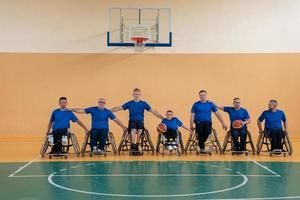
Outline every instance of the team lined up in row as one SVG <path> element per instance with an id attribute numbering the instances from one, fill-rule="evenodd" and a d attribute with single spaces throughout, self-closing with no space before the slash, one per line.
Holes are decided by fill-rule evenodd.
<path id="1" fill-rule="evenodd" d="M 184 125 L 178 118 L 173 116 L 173 112 L 168 110 L 165 117 L 155 110 L 146 102 L 141 99 L 141 90 L 137 88 L 133 92 L 133 100 L 126 103 L 121 106 L 115 107 L 110 110 L 105 107 L 106 101 L 104 98 L 100 98 L 97 106 L 86 108 L 67 108 L 67 98 L 62 96 L 59 100 L 59 108 L 53 111 L 47 129 L 47 135 L 53 135 L 53 144 L 52 153 L 62 153 L 62 140 L 67 133 L 70 126 L 70 121 L 77 122 L 88 134 L 90 132 L 91 150 L 100 153 L 104 151 L 105 143 L 108 135 L 109 127 L 109 119 L 115 121 L 124 131 L 128 130 L 131 134 L 132 140 L 131 149 L 138 152 L 138 142 L 143 131 L 144 127 L 144 111 L 146 110 L 152 113 L 161 120 L 166 125 L 167 129 L 164 135 L 168 138 L 172 138 L 176 137 L 178 128 L 181 127 L 192 133 L 194 130 L 198 136 L 199 152 L 205 152 L 205 143 L 208 137 L 211 133 L 212 125 L 212 120 L 211 113 L 213 112 L 221 123 L 224 130 L 227 130 L 227 126 L 218 110 L 219 109 L 229 114 L 231 124 L 230 128 L 233 139 L 235 151 L 244 151 L 246 147 L 247 129 L 247 124 L 252 123 L 247 109 L 241 107 L 241 102 L 239 98 L 234 98 L 233 103 L 233 107 L 226 107 L 217 105 L 211 101 L 207 100 L 207 93 L 204 89 L 199 92 L 199 96 L 200 100 L 194 103 L 191 110 L 190 123 L 190 128 Z M 265 121 L 265 130 L 267 135 L 271 140 L 271 149 L 281 149 L 283 135 L 287 130 L 287 120 L 283 111 L 277 109 L 277 100 L 269 100 L 269 109 L 263 112 L 257 120 L 259 131 L 263 131 L 261 122 Z M 73 112 L 91 114 L 92 120 L 91 131 L 75 116 Z M 129 110 L 129 118 L 128 129 L 113 113 L 122 110 Z M 238 119 L 243 125 L 238 128 L 233 128 L 232 123 Z M 52 133 L 49 132 L 52 127 Z"/>

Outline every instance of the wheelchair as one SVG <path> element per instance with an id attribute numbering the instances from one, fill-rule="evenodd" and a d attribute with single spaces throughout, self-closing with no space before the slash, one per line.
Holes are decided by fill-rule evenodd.
<path id="1" fill-rule="evenodd" d="M 250 143 L 251 150 L 246 149 L 246 150 L 241 152 L 235 151 L 233 151 L 234 148 L 233 144 L 233 140 L 231 135 L 231 131 L 229 129 L 226 134 L 224 138 L 223 147 L 223 153 L 224 155 L 226 151 L 231 151 L 233 156 L 234 155 L 237 154 L 242 153 L 246 155 L 251 151 L 254 156 L 256 152 L 256 151 L 254 143 L 252 139 L 251 133 L 248 130 L 247 133 L 246 147 L 248 143 L 249 145 Z M 227 148 L 229 143 L 230 147 L 231 148 Z"/>
<path id="2" fill-rule="evenodd" d="M 80 149 L 77 138 L 75 134 L 68 131 L 67 134 L 67 144 L 62 144 L 63 150 L 61 154 L 54 154 L 50 152 L 47 153 L 48 148 L 53 146 L 50 144 L 48 135 L 46 136 L 45 137 L 42 146 L 40 150 L 40 153 L 42 157 L 45 157 L 45 155 L 48 155 L 50 160 L 51 159 L 55 156 L 66 158 L 68 157 L 68 152 L 69 154 L 70 147 L 73 147 L 74 151 L 77 157 L 78 156 L 80 155 Z"/>
<path id="3" fill-rule="evenodd" d="M 129 155 L 143 155 L 144 152 L 152 152 L 153 155 L 155 151 L 155 149 L 153 143 L 151 139 L 149 131 L 147 129 L 143 129 L 143 131 L 137 144 L 142 148 L 137 152 L 131 149 L 131 139 L 132 141 L 131 133 L 128 131 L 124 131 L 122 135 L 121 140 L 118 147 L 118 154 L 120 155 L 121 152 L 129 152 Z"/>
<path id="4" fill-rule="evenodd" d="M 184 147 L 182 137 L 182 135 L 180 131 L 177 131 L 177 136 L 174 141 L 166 141 L 167 139 L 163 134 L 158 131 L 158 136 L 156 146 L 156 154 L 160 154 L 164 155 L 165 152 L 168 151 L 171 153 L 174 149 L 179 157 L 184 151 Z"/>
<path id="5" fill-rule="evenodd" d="M 212 154 L 212 152 L 223 154 L 222 147 L 218 138 L 217 133 L 215 129 L 212 129 L 212 133 L 209 136 L 205 144 L 205 146 L 209 148 L 209 149 L 206 153 L 210 155 Z M 198 134 L 194 133 L 196 132 L 194 130 L 193 134 L 190 134 L 185 147 L 184 152 L 186 155 L 188 152 L 192 152 L 195 151 L 198 156 L 200 152 L 198 150 Z"/>
<path id="6" fill-rule="evenodd" d="M 258 156 L 260 153 L 261 152 L 269 152 L 270 157 L 271 156 L 276 155 L 283 155 L 285 158 L 287 154 L 289 155 L 292 155 L 293 151 L 293 149 L 291 141 L 289 135 L 284 132 L 284 134 L 282 142 L 282 149 L 276 150 L 271 151 L 271 143 L 270 138 L 266 135 L 266 131 L 262 131 L 264 132 L 260 132 L 258 138 L 257 143 L 257 147 L 256 147 Z M 264 145 L 265 145 L 266 149 L 262 150 Z"/>
<path id="7" fill-rule="evenodd" d="M 107 152 L 112 152 L 114 156 L 115 155 L 117 154 L 117 149 L 114 136 L 112 132 L 109 131 L 108 133 L 108 137 L 107 137 L 105 146 L 103 156 L 107 157 Z M 85 135 L 84 141 L 82 145 L 81 152 L 81 154 L 84 158 L 85 154 L 85 153 L 89 153 L 90 157 L 92 157 L 94 155 L 98 155 L 89 150 L 86 150 L 88 145 L 90 146 L 90 131 L 89 133 Z M 111 150 L 108 150 L 109 147 L 111 147 Z"/>

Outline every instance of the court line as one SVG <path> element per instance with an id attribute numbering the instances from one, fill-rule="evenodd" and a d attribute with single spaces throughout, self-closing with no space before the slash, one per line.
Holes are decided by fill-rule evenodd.
<path id="1" fill-rule="evenodd" d="M 278 199 L 300 199 L 300 196 L 291 196 L 289 197 L 265 197 L 257 198 L 259 197 L 254 198 L 256 197 L 252 198 L 238 198 L 222 199 L 213 199 L 216 200 L 263 200 Z M 212 200 L 210 199 L 201 199 L 204 200 Z"/>
<path id="2" fill-rule="evenodd" d="M 243 178 L 243 182 L 233 187 L 213 191 L 196 193 L 186 194 L 175 194 L 155 195 L 139 195 L 131 194 L 133 195 L 121 194 L 103 193 L 80 190 L 75 189 L 66 187 L 58 184 L 53 181 L 53 177 L 58 173 L 56 172 L 55 172 L 48 176 L 48 182 L 52 185 L 58 188 L 69 191 L 74 192 L 86 194 L 96 195 L 103 196 L 123 197 L 131 197 L 150 198 L 159 198 L 178 197 L 186 197 L 203 195 L 210 194 L 220 193 L 229 191 L 237 189 L 244 186 L 246 183 L 247 185 L 248 180 L 247 176 L 237 171 L 236 172 L 239 176 Z"/>
<path id="3" fill-rule="evenodd" d="M 257 165 L 262 168 L 275 175 L 279 177 L 280 177 L 282 176 L 277 173 L 268 168 L 267 166 L 263 165 L 255 160 L 252 160 L 250 157 L 249 160 L 250 160 Z"/>
<path id="4" fill-rule="evenodd" d="M 30 161 L 28 163 L 21 167 L 17 170 L 8 176 L 9 178 L 12 177 L 13 177 L 18 173 L 27 167 L 34 162 L 40 158 L 40 155 L 37 156 L 37 157 Z"/>
<path id="5" fill-rule="evenodd" d="M 215 177 L 236 177 L 236 176 L 240 177 L 242 175 L 232 174 L 81 174 L 70 174 L 62 175 L 56 174 L 52 176 L 55 177 L 129 177 L 136 176 L 145 177 L 154 176 L 152 177 L 159 176 L 163 176 L 168 177 L 172 176 L 181 177 L 204 177 L 208 176 Z M 15 175 L 14 178 L 32 178 L 47 177 L 50 175 Z M 260 175 L 252 174 L 248 175 L 244 174 L 245 176 L 250 177 L 279 177 L 276 175 L 265 174 Z"/>

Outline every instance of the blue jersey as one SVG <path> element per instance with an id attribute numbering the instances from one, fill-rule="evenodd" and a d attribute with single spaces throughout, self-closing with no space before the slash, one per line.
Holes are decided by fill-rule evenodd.
<path id="1" fill-rule="evenodd" d="M 61 129 L 66 129 L 70 128 L 70 121 L 77 122 L 78 120 L 74 113 L 68 110 L 55 109 L 52 113 L 50 120 L 51 123 L 53 123 L 52 129 L 54 130 Z"/>
<path id="2" fill-rule="evenodd" d="M 99 129 L 109 129 L 109 125 L 108 120 L 111 119 L 113 119 L 112 120 L 116 118 L 114 114 L 109 110 L 105 108 L 104 109 L 100 109 L 97 107 L 90 107 L 85 109 L 85 112 L 91 114 L 92 120 L 92 128 Z"/>
<path id="3" fill-rule="evenodd" d="M 164 123 L 167 127 L 168 130 L 172 130 L 177 131 L 179 127 L 181 127 L 183 124 L 178 118 L 174 117 L 173 118 L 169 120 L 170 119 L 164 118 L 161 123 Z"/>
<path id="4" fill-rule="evenodd" d="M 267 110 L 263 112 L 259 118 L 260 123 L 261 122 L 265 120 L 265 128 L 268 129 L 282 129 L 282 122 L 286 122 L 286 117 L 284 112 L 280 110 L 276 110 L 275 112 L 272 112 L 272 110 Z"/>
<path id="5" fill-rule="evenodd" d="M 211 116 L 211 112 L 216 112 L 218 110 L 216 106 L 211 102 L 207 102 L 209 101 L 203 102 L 199 101 L 195 103 L 194 103 L 190 112 L 195 114 L 194 122 L 196 123 L 201 122 L 211 122 L 212 120 Z"/>
<path id="6" fill-rule="evenodd" d="M 250 118 L 249 114 L 247 110 L 243 108 L 238 109 L 238 110 L 233 107 L 224 107 L 224 112 L 227 112 L 228 113 L 230 118 L 231 124 L 236 120 L 240 120 L 244 121 L 249 119 Z"/>
<path id="7" fill-rule="evenodd" d="M 134 121 L 144 121 L 144 110 L 150 111 L 151 109 L 150 105 L 146 102 L 141 100 L 136 102 L 137 101 L 132 100 L 122 105 L 122 108 L 125 110 L 129 110 L 129 120 Z"/>

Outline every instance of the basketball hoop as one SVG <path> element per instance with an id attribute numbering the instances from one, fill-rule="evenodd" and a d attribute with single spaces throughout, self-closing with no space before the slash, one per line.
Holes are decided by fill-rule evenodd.
<path id="1" fill-rule="evenodd" d="M 135 37 L 131 37 L 131 40 L 134 42 L 135 48 L 136 51 L 141 52 L 143 51 L 145 46 L 145 42 L 149 40 L 149 38 L 145 37 L 137 36 Z"/>

